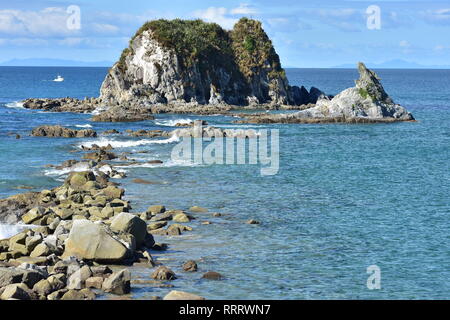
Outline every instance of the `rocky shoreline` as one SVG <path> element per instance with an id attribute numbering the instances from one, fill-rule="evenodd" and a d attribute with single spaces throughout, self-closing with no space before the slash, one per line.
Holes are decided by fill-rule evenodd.
<path id="1" fill-rule="evenodd" d="M 144 212 L 132 212 L 132 204 L 123 198 L 126 191 L 110 179 L 122 179 L 125 175 L 108 162 L 116 157 L 111 146 L 102 147 L 94 146 L 82 148 L 83 160 L 70 160 L 57 167 L 71 171 L 62 185 L 53 189 L 21 194 L 0 200 L 0 222 L 10 224 L 22 223 L 25 229 L 8 239 L 0 239 L 0 300 L 90 300 L 107 295 L 127 298 L 133 285 L 170 288 L 178 276 L 151 255 L 155 253 L 163 253 L 167 248 L 167 244 L 155 242 L 153 236 L 178 236 L 186 232 L 192 232 L 196 224 L 207 224 L 204 220 L 208 216 L 220 217 L 221 213 L 209 213 L 207 209 L 192 206 L 188 211 L 178 210 L 168 210 L 162 205 L 152 205 Z M 82 137 L 77 132 L 68 134 L 59 127 L 44 126 L 34 130 L 38 136 L 54 137 L 58 135 L 47 132 L 55 132 L 66 138 Z M 172 289 L 163 299 L 202 300 L 204 297 Z M 148 269 L 149 280 L 136 279 L 132 277 L 134 265 Z M 184 272 L 198 272 L 197 261 L 187 260 L 178 262 Z M 207 272 L 198 279 L 220 280 L 223 276 L 215 272 Z M 132 161 L 121 155 L 123 162 Z M 85 137 L 97 136 L 95 132 L 90 134 Z M 136 183 L 147 183 L 136 178 Z M 158 300 L 163 297 L 151 297 Z"/>

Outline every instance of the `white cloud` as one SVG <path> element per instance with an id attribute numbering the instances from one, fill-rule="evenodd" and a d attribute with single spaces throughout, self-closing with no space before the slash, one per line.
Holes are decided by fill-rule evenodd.
<path id="1" fill-rule="evenodd" d="M 67 20 L 69 15 L 64 8 L 47 8 L 40 11 L 1 10 L 0 11 L 0 34 L 3 34 L 7 36 L 18 36 L 29 37 L 38 36 L 42 37 L 57 36 L 64 36 L 77 34 L 78 30 L 69 30 L 67 27 Z"/>
<path id="2" fill-rule="evenodd" d="M 425 21 L 431 24 L 444 25 L 449 25 L 450 23 L 450 8 L 446 8 L 442 9 L 434 10 L 429 10 L 422 12 L 422 16 L 424 17 Z"/>
<path id="3" fill-rule="evenodd" d="M 198 10 L 193 13 L 193 17 L 202 19 L 208 22 L 214 22 L 219 24 L 223 27 L 227 29 L 232 29 L 234 25 L 238 20 L 240 16 L 258 14 L 258 10 L 250 5 L 245 3 L 241 3 L 239 7 L 228 9 L 224 7 L 210 7 L 206 9 L 202 10 Z"/>
<path id="4" fill-rule="evenodd" d="M 257 14 L 260 12 L 255 8 L 250 6 L 249 4 L 245 3 L 241 3 L 239 7 L 235 8 L 230 10 L 230 13 L 234 15 L 252 15 Z"/>
<path id="5" fill-rule="evenodd" d="M 193 13 L 194 17 L 202 19 L 208 22 L 214 22 L 219 24 L 223 27 L 228 29 L 232 29 L 234 25 L 238 20 L 238 19 L 230 17 L 228 9 L 223 7 L 210 7 L 204 10 L 198 10 Z"/>

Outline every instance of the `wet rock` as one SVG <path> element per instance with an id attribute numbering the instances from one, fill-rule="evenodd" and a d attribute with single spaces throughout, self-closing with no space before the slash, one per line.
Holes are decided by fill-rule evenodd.
<path id="1" fill-rule="evenodd" d="M 151 222 L 169 221 L 173 219 L 173 216 L 171 212 L 165 212 L 161 214 L 158 214 L 150 219 L 150 223 Z"/>
<path id="2" fill-rule="evenodd" d="M 198 269 L 197 263 L 194 260 L 190 260 L 186 262 L 182 265 L 183 270 L 187 272 L 196 272 Z"/>
<path id="3" fill-rule="evenodd" d="M 147 212 L 151 213 L 152 215 L 156 215 L 162 213 L 164 213 L 166 210 L 165 206 L 161 205 L 153 205 L 155 206 L 150 206 L 147 210 Z"/>
<path id="4" fill-rule="evenodd" d="M 176 279 L 176 275 L 175 274 L 172 270 L 165 266 L 160 266 L 152 273 L 151 277 L 156 280 L 174 280 Z"/>
<path id="5" fill-rule="evenodd" d="M 168 249 L 168 244 L 164 243 L 154 243 L 154 245 L 150 248 L 156 251 L 164 251 Z"/>
<path id="6" fill-rule="evenodd" d="M 131 289 L 130 287 L 131 279 L 131 275 L 129 269 L 125 269 L 111 275 L 103 282 L 102 289 L 106 292 L 112 293 L 118 295 L 124 295 L 129 293 Z"/>
<path id="7" fill-rule="evenodd" d="M 100 103 L 100 100 L 96 98 L 91 98 L 82 100 L 73 98 L 44 99 L 38 98 L 30 98 L 22 101 L 23 107 L 29 109 L 41 109 L 46 111 L 59 112 L 88 113 L 93 111 L 97 108 Z"/>
<path id="8" fill-rule="evenodd" d="M 261 223 L 259 221 L 254 219 L 251 219 L 249 220 L 245 223 L 252 225 L 257 225 Z"/>
<path id="9" fill-rule="evenodd" d="M 179 213 L 173 217 L 173 221 L 176 222 L 183 223 L 187 223 L 191 221 L 194 218 L 188 215 L 183 213 Z"/>
<path id="10" fill-rule="evenodd" d="M 207 272 L 202 276 L 203 279 L 212 280 L 219 280 L 223 279 L 223 277 L 220 273 L 211 271 Z"/>
<path id="11" fill-rule="evenodd" d="M 32 129 L 32 136 L 39 137 L 55 137 L 74 138 L 97 137 L 97 133 L 91 129 L 75 130 L 66 128 L 58 125 L 54 126 L 42 126 Z"/>
<path id="12" fill-rule="evenodd" d="M 168 223 L 167 221 L 160 221 L 158 222 L 154 222 L 147 225 L 147 229 L 149 232 L 152 231 L 165 227 Z"/>
<path id="13" fill-rule="evenodd" d="M 208 212 L 208 209 L 197 206 L 194 206 L 190 208 L 189 211 L 197 213 L 203 213 Z"/>
<path id="14" fill-rule="evenodd" d="M 75 290 L 68 290 L 61 298 L 60 300 L 67 300 L 71 301 L 84 300 L 93 300 L 92 292 L 91 291 Z M 95 294 L 94 297 L 95 299 Z"/>
<path id="15" fill-rule="evenodd" d="M 154 120 L 154 117 L 150 108 L 140 108 L 134 107 L 130 105 L 124 105 L 120 106 L 116 105 L 110 107 L 106 110 L 92 117 L 91 120 L 97 122 L 135 122 L 147 120 Z"/>

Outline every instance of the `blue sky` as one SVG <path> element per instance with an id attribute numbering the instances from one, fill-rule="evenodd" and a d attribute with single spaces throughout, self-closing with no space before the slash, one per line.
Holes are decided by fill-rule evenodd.
<path id="1" fill-rule="evenodd" d="M 12 59 L 49 58 L 88 61 L 115 61 L 137 28 L 146 21 L 157 18 L 198 18 L 219 23 L 226 28 L 231 28 L 234 22 L 242 16 L 260 19 L 272 39 L 284 65 L 288 67 L 327 67 L 363 61 L 377 63 L 395 59 L 400 59 L 427 65 L 450 65 L 450 0 L 440 1 L 398 1 L 278 0 L 226 0 L 218 1 L 194 0 L 190 1 L 170 0 L 132 0 L 128 1 L 84 0 L 28 0 L 0 1 L 0 62 Z M 81 30 L 69 30 L 65 24 L 68 18 L 67 7 L 71 5 L 78 5 L 81 11 Z M 366 8 L 376 4 L 381 10 L 381 30 L 368 30 Z"/>

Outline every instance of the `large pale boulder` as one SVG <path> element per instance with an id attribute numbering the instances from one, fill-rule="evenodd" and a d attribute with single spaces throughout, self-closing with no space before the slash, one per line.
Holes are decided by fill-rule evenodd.
<path id="1" fill-rule="evenodd" d="M 184 301 L 193 300 L 204 300 L 206 299 L 202 297 L 194 294 L 181 291 L 179 291 L 173 290 L 162 299 L 165 300 L 186 300 Z"/>
<path id="2" fill-rule="evenodd" d="M 134 215 L 126 212 L 122 212 L 113 219 L 111 225 L 111 229 L 116 232 L 123 232 L 132 234 L 135 238 L 137 247 L 141 247 L 144 242 L 145 238 L 147 234 L 147 225 L 145 221 Z"/>
<path id="3" fill-rule="evenodd" d="M 128 255 L 128 250 L 114 235 L 107 226 L 86 220 L 75 220 L 66 243 L 64 257 L 75 256 L 82 259 L 92 260 L 100 262 L 117 263 L 121 262 Z"/>

